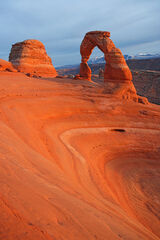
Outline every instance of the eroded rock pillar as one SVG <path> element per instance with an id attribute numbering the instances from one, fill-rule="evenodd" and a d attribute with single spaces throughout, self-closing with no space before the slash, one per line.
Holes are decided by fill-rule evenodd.
<path id="1" fill-rule="evenodd" d="M 86 80 L 89 80 L 90 82 L 91 78 L 91 70 L 87 63 L 88 62 L 82 62 L 80 65 L 80 77 Z"/>
<path id="2" fill-rule="evenodd" d="M 95 44 L 88 39 L 87 34 L 86 35 L 83 40 L 80 47 L 81 58 L 80 71 L 80 78 L 86 80 L 90 81 L 91 79 L 91 70 L 89 66 L 88 65 L 87 61 L 88 61 L 91 54 L 95 46 Z"/>
<path id="3" fill-rule="evenodd" d="M 57 73 L 52 63 L 51 59 L 48 55 L 42 42 L 39 41 L 34 39 L 30 39 L 22 42 L 18 42 L 18 43 L 12 45 L 12 48 L 9 56 L 9 60 L 12 64 L 18 71 L 22 72 L 31 76 L 44 77 L 48 78 L 49 77 L 56 77 Z"/>
<path id="4" fill-rule="evenodd" d="M 107 53 L 107 50 L 104 54 L 106 63 L 105 65 L 104 78 L 104 82 L 111 81 L 122 81 L 120 82 L 127 81 L 132 81 L 132 75 L 130 70 L 125 60 L 123 55 L 120 50 L 121 49 L 116 48 L 111 39 L 110 41 L 109 41 L 112 46 L 112 48 Z"/>

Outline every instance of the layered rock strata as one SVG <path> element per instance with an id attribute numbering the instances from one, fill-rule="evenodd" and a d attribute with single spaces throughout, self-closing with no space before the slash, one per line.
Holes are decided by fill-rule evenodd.
<path id="1" fill-rule="evenodd" d="M 12 45 L 12 48 L 9 56 L 9 60 L 17 70 L 21 72 L 28 73 L 32 76 L 33 75 L 43 77 L 53 77 L 57 76 L 57 74 L 52 62 L 51 58 L 48 56 L 44 46 L 43 43 L 37 40 L 24 40 L 26 41 L 16 43 Z"/>
<path id="2" fill-rule="evenodd" d="M 5 73 L 0 73 L 0 209 L 0 240 L 160 240 L 160 130 L 160 107 L 156 105 L 144 105 L 133 102 L 120 100 L 110 94 L 104 93 L 103 85 L 92 83 L 88 81 L 77 81 L 65 78 L 60 80 L 56 78 L 49 81 L 42 79 L 37 81 L 20 73 Z M 109 82 L 112 94 L 113 88 L 113 82 Z M 105 91 L 109 91 L 109 86 Z"/>

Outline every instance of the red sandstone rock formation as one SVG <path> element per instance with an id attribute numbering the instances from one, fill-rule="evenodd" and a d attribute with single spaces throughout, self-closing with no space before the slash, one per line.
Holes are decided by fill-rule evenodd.
<path id="1" fill-rule="evenodd" d="M 110 38 L 110 32 L 98 31 L 91 31 L 86 34 L 82 42 L 80 47 L 80 51 L 82 58 L 80 66 L 80 75 L 76 75 L 76 79 L 82 79 L 91 81 L 91 70 L 87 63 L 91 54 L 93 50 L 96 46 L 104 53 L 106 64 L 104 73 L 105 91 L 113 94 L 118 97 L 125 99 L 131 99 L 137 102 L 141 102 L 147 104 L 148 100 L 145 98 L 137 96 L 136 90 L 132 82 L 132 75 L 130 70 L 126 63 L 122 53 L 121 53 L 120 49 L 116 48 L 114 44 Z"/>
<path id="2" fill-rule="evenodd" d="M 24 40 L 26 41 L 15 43 L 17 44 L 12 45 L 12 48 L 9 57 L 9 61 L 13 64 L 15 68 L 21 72 L 28 73 L 31 75 L 39 76 L 44 77 L 55 77 L 57 74 L 55 69 L 52 63 L 51 59 L 47 54 L 44 46 L 40 41 L 36 40 Z"/>
<path id="3" fill-rule="evenodd" d="M 17 70 L 13 67 L 12 63 L 9 62 L 2 59 L 0 59 L 0 72 L 8 71 L 9 72 L 17 72 Z"/>
<path id="4" fill-rule="evenodd" d="M 103 52 L 105 57 L 106 63 L 104 75 L 104 81 L 113 81 L 111 80 L 118 81 L 131 81 L 132 79 L 132 75 L 120 50 L 120 49 L 116 48 L 114 44 L 110 38 L 110 32 L 98 31 L 91 31 L 93 32 L 88 32 L 85 36 L 83 40 L 80 48 L 80 52 L 82 57 L 82 62 L 80 66 L 80 77 L 85 78 L 83 79 L 91 80 L 91 71 L 87 63 L 91 54 L 93 50 L 96 46 Z"/>
<path id="5" fill-rule="evenodd" d="M 109 240 L 160 240 L 160 193 L 159 189 L 160 183 L 160 107 L 155 105 L 144 105 L 134 102 L 115 99 L 113 94 L 104 93 L 103 85 L 98 85 L 85 81 L 76 81 L 69 79 L 65 79 L 49 81 L 44 80 L 38 81 L 27 77 L 21 73 L 12 73 L 0 72 L 0 79 L 0 205 L 0 240 Z"/>

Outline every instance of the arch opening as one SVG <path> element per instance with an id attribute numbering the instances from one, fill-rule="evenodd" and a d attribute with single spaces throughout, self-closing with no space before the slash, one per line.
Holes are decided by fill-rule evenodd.
<path id="1" fill-rule="evenodd" d="M 99 46 L 95 46 L 92 52 L 88 61 L 88 64 L 91 69 L 91 77 L 92 81 L 98 82 L 102 82 L 104 78 L 105 61 L 104 53 L 97 47 Z"/>

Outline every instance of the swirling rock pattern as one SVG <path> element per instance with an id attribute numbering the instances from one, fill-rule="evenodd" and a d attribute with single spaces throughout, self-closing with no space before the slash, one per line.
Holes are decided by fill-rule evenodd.
<path id="1" fill-rule="evenodd" d="M 160 107 L 155 105 L 146 105 L 116 98 L 112 94 L 105 92 L 101 86 L 85 81 L 77 81 L 69 79 L 58 79 L 46 80 L 29 78 L 21 73 L 0 73 L 0 201 L 0 239 L 11 240 L 21 239 L 26 240 L 69 240 L 104 240 L 108 239 L 112 240 L 156 240 L 160 239 L 160 188 L 160 123 Z"/>

